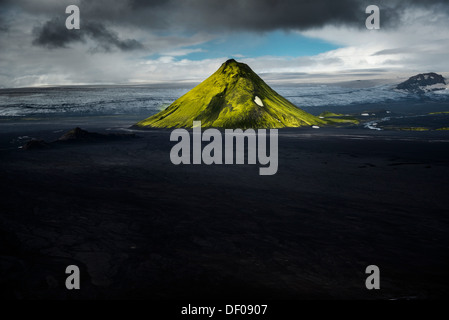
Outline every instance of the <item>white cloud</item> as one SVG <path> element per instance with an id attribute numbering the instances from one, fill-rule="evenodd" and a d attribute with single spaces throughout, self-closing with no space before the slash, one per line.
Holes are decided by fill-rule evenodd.
<path id="1" fill-rule="evenodd" d="M 199 48 L 195 49 L 182 48 L 175 50 L 161 53 L 164 54 L 162 55 L 174 57 L 185 56 L 192 53 L 203 52 L 205 51 Z"/>
<path id="2" fill-rule="evenodd" d="M 329 26 L 319 29 L 302 32 L 303 35 L 321 39 L 344 46 L 343 48 L 328 52 L 319 56 L 339 59 L 342 64 L 330 66 L 331 69 L 338 70 L 387 68 L 396 72 L 406 71 L 411 73 L 431 71 L 445 72 L 449 71 L 449 67 L 446 56 L 449 51 L 449 34 L 444 30 L 447 30 L 447 17 L 442 14 L 437 14 L 433 11 L 415 10 L 404 11 L 401 22 L 397 28 L 391 29 L 387 27 L 376 30 L 359 30 L 342 27 L 338 28 Z"/>
<path id="3" fill-rule="evenodd" d="M 12 87 L 46 85 L 148 83 L 183 81 L 201 81 L 217 69 L 227 57 L 194 61 L 181 58 L 193 52 L 202 52 L 200 45 L 218 36 L 206 33 L 198 33 L 187 36 L 160 35 L 132 27 L 116 26 L 112 29 L 124 39 L 133 38 L 144 44 L 146 50 L 129 52 L 98 52 L 94 54 L 89 53 L 90 43 L 72 43 L 71 48 L 50 50 L 32 45 L 32 27 L 42 23 L 41 17 L 16 12 L 14 19 L 9 19 L 9 30 L 0 34 L 0 46 L 2 50 L 2 59 L 0 59 L 0 87 Z M 393 30 L 381 25 L 381 30 L 354 29 L 330 26 L 300 33 L 306 36 L 322 39 L 343 46 L 341 48 L 309 57 L 269 57 L 247 58 L 237 54 L 233 56 L 249 64 L 256 72 L 265 74 L 268 79 L 279 81 L 281 77 L 272 74 L 283 74 L 285 81 L 295 82 L 336 80 L 377 77 L 410 76 L 418 72 L 434 71 L 439 73 L 449 71 L 447 56 L 449 49 L 449 37 L 446 16 L 423 10 L 406 11 L 399 26 Z M 147 59 L 154 55 L 158 58 Z"/>

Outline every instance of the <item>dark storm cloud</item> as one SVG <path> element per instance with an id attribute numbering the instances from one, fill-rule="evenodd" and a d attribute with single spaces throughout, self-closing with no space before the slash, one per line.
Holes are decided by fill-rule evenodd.
<path id="1" fill-rule="evenodd" d="M 262 32 L 277 30 L 305 30 L 331 25 L 344 25 L 365 28 L 365 8 L 372 3 L 378 5 L 381 10 L 381 26 L 385 29 L 390 29 L 401 23 L 401 15 L 408 9 L 422 8 L 436 13 L 449 15 L 449 0 L 443 0 L 313 0 L 161 0 L 127 0 L 121 1 L 99 0 L 47 0 L 43 2 L 28 0 L 0 0 L 0 23 L 5 11 L 21 10 L 48 20 L 42 26 L 34 28 L 34 44 L 51 48 L 67 47 L 70 43 L 85 42 L 90 39 L 96 43 L 97 49 L 110 50 L 116 48 L 124 51 L 142 49 L 143 45 L 135 39 L 121 39 L 111 28 L 129 27 L 151 32 L 155 31 L 184 33 L 201 32 L 251 31 Z M 79 5 L 82 23 L 81 30 L 67 30 L 64 26 L 66 6 L 73 3 Z M 0 31 L 6 31 L 5 24 L 0 24 Z"/>
<path id="2" fill-rule="evenodd" d="M 93 39 L 103 48 L 108 51 L 111 50 L 111 47 L 115 47 L 123 51 L 128 51 L 142 49 L 145 47 L 141 43 L 134 39 L 130 39 L 120 40 L 117 34 L 107 29 L 103 24 L 96 22 L 87 22 L 80 31 L 85 33 L 85 34 Z"/>
<path id="3" fill-rule="evenodd" d="M 128 51 L 142 49 L 143 45 L 135 39 L 129 39 L 121 40 L 116 33 L 109 30 L 102 24 L 98 22 L 84 22 L 80 30 L 68 30 L 65 26 L 65 20 L 61 18 L 54 18 L 46 22 L 43 26 L 34 28 L 33 33 L 35 37 L 33 44 L 53 49 L 54 48 L 66 48 L 70 43 L 79 42 L 85 42 L 89 38 L 93 40 L 98 47 L 93 49 L 102 49 L 106 51 L 111 51 L 114 47 L 124 51 Z"/>
<path id="4" fill-rule="evenodd" d="M 330 23 L 336 24 L 359 23 L 364 21 L 364 15 L 360 13 L 361 4 L 356 0 L 325 1 L 287 0 L 228 0 L 224 1 L 202 0 L 170 0 L 166 1 L 158 0 L 147 1 L 141 0 L 129 0 L 128 5 L 121 17 L 115 16 L 116 11 L 110 10 L 110 16 L 106 17 L 101 13 L 104 18 L 110 18 L 119 23 L 120 19 L 124 23 L 138 23 L 140 27 L 144 26 L 157 29 L 185 29 L 195 31 L 212 31 L 233 30 L 266 31 L 277 29 L 304 29 L 312 27 L 318 27 Z M 102 3 L 107 4 L 103 1 L 95 1 L 95 7 L 102 7 Z"/>
<path id="5" fill-rule="evenodd" d="M 259 31 L 263 32 L 281 29 L 286 30 L 306 30 L 312 28 L 317 28 L 327 25 L 347 25 L 363 28 L 366 17 L 365 8 L 372 3 L 379 6 L 381 10 L 381 22 L 383 27 L 393 27 L 401 22 L 401 15 L 406 9 L 421 8 L 449 15 L 449 0 L 288 0 L 157 0 L 125 0 L 121 1 L 99 0 L 79 0 L 75 1 L 67 0 L 48 0 L 43 2 L 28 0 L 0 0 L 0 8 L 19 8 L 26 12 L 54 17 L 58 16 L 65 18 L 65 7 L 70 4 L 76 4 L 80 7 L 81 16 L 84 21 L 94 21 L 104 26 L 97 31 L 104 32 L 104 28 L 111 26 L 129 26 L 148 30 L 198 32 L 198 31 L 219 32 L 228 30 L 243 31 Z M 120 47 L 120 43 L 115 40 L 113 46 Z M 58 38 L 58 41 L 69 41 L 70 35 L 67 40 Z M 98 37 L 103 39 L 103 34 Z"/>
<path id="6" fill-rule="evenodd" d="M 130 25 L 145 29 L 197 31 L 219 31 L 228 30 L 269 31 L 279 29 L 285 29 L 304 30 L 331 24 L 336 25 L 350 25 L 364 28 L 364 22 L 366 18 L 365 9 L 370 4 L 378 5 L 381 10 L 381 19 L 383 26 L 394 26 L 400 22 L 402 13 L 407 9 L 422 8 L 440 13 L 449 14 L 449 0 L 294 0 L 125 0 L 121 1 L 101 0 L 79 0 L 75 1 L 65 0 L 48 0 L 43 2 L 28 0 L 0 0 L 0 7 L 17 7 L 28 12 L 43 14 L 53 17 L 58 14 L 65 15 L 64 8 L 70 4 L 77 4 L 80 8 L 82 18 L 87 20 L 100 22 L 107 26 L 110 23 L 116 25 Z"/>
<path id="7" fill-rule="evenodd" d="M 65 20 L 59 18 L 55 18 L 48 21 L 41 27 L 35 27 L 33 31 L 35 38 L 33 44 L 50 48 L 63 48 L 67 47 L 69 43 L 80 41 L 84 41 L 84 38 L 79 30 L 67 30 L 65 27 Z"/>
<path id="8" fill-rule="evenodd" d="M 449 1 L 445 0 L 317 0 L 228 0 L 224 1 L 208 0 L 130 0 L 120 3 L 119 9 L 109 1 L 103 0 L 90 1 L 82 0 L 80 7 L 85 7 L 85 13 L 91 17 L 96 17 L 112 21 L 118 24 L 128 24 L 157 29 L 178 29 L 190 31 L 219 31 L 228 30 L 269 31 L 279 29 L 285 29 L 304 30 L 331 24 L 336 25 L 350 25 L 364 28 L 366 16 L 365 10 L 368 5 L 375 4 L 381 8 L 381 19 L 384 26 L 394 26 L 400 22 L 402 13 L 407 9 L 422 8 L 440 13 L 449 13 Z"/>

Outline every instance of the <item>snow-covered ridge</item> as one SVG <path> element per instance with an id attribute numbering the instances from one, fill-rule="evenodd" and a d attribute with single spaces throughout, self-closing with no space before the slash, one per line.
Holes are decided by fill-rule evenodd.
<path id="1" fill-rule="evenodd" d="M 437 84 L 425 86 L 421 86 L 418 88 L 424 92 L 428 92 L 440 90 L 447 90 L 449 87 L 449 86 L 442 83 L 437 83 Z"/>
<path id="2" fill-rule="evenodd" d="M 446 83 L 445 78 L 441 75 L 434 73 L 428 73 L 424 74 L 419 74 L 408 79 L 408 80 L 397 85 L 396 89 L 402 91 L 416 93 L 420 94 L 440 90 L 446 90 L 448 87 Z"/>

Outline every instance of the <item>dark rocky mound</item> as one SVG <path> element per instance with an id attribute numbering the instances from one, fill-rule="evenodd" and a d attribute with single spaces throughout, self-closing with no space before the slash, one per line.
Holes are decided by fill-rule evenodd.
<path id="1" fill-rule="evenodd" d="M 22 147 L 25 150 L 29 150 L 44 149 L 49 147 L 49 144 L 42 140 L 33 139 L 29 141 Z"/>
<path id="2" fill-rule="evenodd" d="M 106 136 L 101 134 L 89 132 L 78 127 L 75 127 L 77 128 L 71 130 L 63 135 L 57 140 L 60 141 L 77 141 L 96 140 L 101 139 L 105 137 Z"/>
<path id="3" fill-rule="evenodd" d="M 116 133 L 106 134 L 102 134 L 93 132 L 89 132 L 78 127 L 71 130 L 63 135 L 57 140 L 58 142 L 81 141 L 96 141 L 113 140 L 125 138 L 135 138 L 135 134 L 120 134 Z"/>
<path id="4" fill-rule="evenodd" d="M 408 79 L 408 80 L 397 85 L 396 89 L 400 90 L 404 90 L 409 92 L 422 94 L 426 92 L 440 90 L 445 90 L 444 86 L 446 85 L 445 78 L 441 75 L 434 73 L 427 73 L 423 74 L 419 74 Z"/>
<path id="5" fill-rule="evenodd" d="M 136 134 L 118 133 L 102 134 L 93 132 L 89 132 L 78 127 L 76 127 L 63 135 L 55 141 L 48 143 L 43 140 L 33 139 L 27 142 L 22 148 L 25 150 L 32 150 L 48 148 L 57 143 L 75 143 L 98 142 L 105 142 L 115 140 L 125 139 L 136 138 Z"/>

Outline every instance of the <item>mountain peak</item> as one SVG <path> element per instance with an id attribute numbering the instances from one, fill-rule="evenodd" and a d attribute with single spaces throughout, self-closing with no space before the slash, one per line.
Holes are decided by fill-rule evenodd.
<path id="1" fill-rule="evenodd" d="M 446 84 L 445 79 L 442 75 L 431 72 L 429 73 L 419 74 L 409 78 L 408 80 L 401 83 L 396 86 L 396 89 L 401 90 L 407 91 L 409 92 L 422 94 L 431 91 L 442 90 L 446 89 Z"/>
<path id="2" fill-rule="evenodd" d="M 230 59 L 223 63 L 217 72 L 221 73 L 232 74 L 239 74 L 247 72 L 249 72 L 253 73 L 253 72 L 249 67 L 249 66 L 243 63 L 237 61 L 233 59 Z"/>
<path id="3" fill-rule="evenodd" d="M 160 128 L 183 127 L 192 127 L 194 121 L 202 121 L 202 127 L 242 128 L 274 128 L 308 126 L 325 123 L 322 120 L 298 108 L 273 90 L 246 64 L 230 59 L 221 65 L 217 71 L 199 85 L 171 104 L 167 109 L 136 124 L 137 127 L 156 127 Z"/>
<path id="4" fill-rule="evenodd" d="M 238 63 L 237 64 L 239 63 L 234 59 L 231 59 L 227 60 L 224 64 L 226 65 L 234 63 Z"/>

